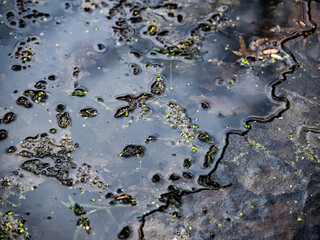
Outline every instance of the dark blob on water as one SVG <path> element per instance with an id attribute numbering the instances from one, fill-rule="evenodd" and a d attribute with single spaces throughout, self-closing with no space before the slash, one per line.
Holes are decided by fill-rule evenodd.
<path id="1" fill-rule="evenodd" d="M 63 104 L 58 104 L 56 108 L 56 110 L 58 113 L 62 113 L 64 110 L 65 112 L 66 106 Z"/>
<path id="2" fill-rule="evenodd" d="M 106 46 L 104 44 L 100 43 L 99 43 L 95 45 L 94 46 L 94 50 L 98 52 L 102 53 L 106 51 Z"/>
<path id="3" fill-rule="evenodd" d="M 25 158 L 30 158 L 34 157 L 34 154 L 26 150 L 21 150 L 23 151 L 20 151 L 18 155 Z"/>
<path id="4" fill-rule="evenodd" d="M 115 197 L 115 201 L 121 204 L 132 204 L 130 205 L 134 206 L 136 205 L 136 201 L 135 200 L 131 195 L 123 194 L 119 196 L 117 196 Z"/>
<path id="5" fill-rule="evenodd" d="M 41 40 L 41 38 L 40 37 L 32 36 L 33 37 L 28 37 L 18 42 L 18 43 L 14 49 L 9 55 L 10 57 L 16 61 L 20 64 L 13 64 L 11 69 L 14 71 L 18 71 L 27 69 L 27 67 L 31 67 L 31 65 L 34 59 L 35 54 L 36 56 L 35 50 L 35 46 L 40 44 Z"/>
<path id="6" fill-rule="evenodd" d="M 161 202 L 168 203 L 173 205 L 176 207 L 180 207 L 182 204 L 181 194 L 181 190 L 175 186 L 173 185 L 169 185 L 167 191 L 168 189 L 168 192 L 160 195 L 158 200 Z"/>
<path id="7" fill-rule="evenodd" d="M 181 176 L 178 175 L 174 173 L 170 175 L 169 180 L 173 181 L 177 181 L 181 179 Z"/>
<path id="8" fill-rule="evenodd" d="M 193 179 L 194 177 L 194 175 L 190 172 L 183 172 L 182 175 L 184 178 L 189 179 Z"/>
<path id="9" fill-rule="evenodd" d="M 183 167 L 187 169 L 191 167 L 191 159 L 184 159 L 183 166 Z"/>
<path id="10" fill-rule="evenodd" d="M 118 238 L 121 239 L 127 239 L 131 236 L 132 230 L 130 227 L 131 226 L 127 226 L 123 227 L 123 228 L 118 235 Z"/>
<path id="11" fill-rule="evenodd" d="M 87 233 L 88 234 L 90 234 L 91 227 L 90 226 L 90 222 L 88 218 L 80 217 L 82 218 L 79 218 L 77 222 L 77 226 L 79 226 L 83 228 Z"/>
<path id="12" fill-rule="evenodd" d="M 156 174 L 152 177 L 151 181 L 152 179 L 152 182 L 156 183 L 160 181 L 161 181 L 162 177 L 160 174 Z"/>
<path id="13" fill-rule="evenodd" d="M 74 212 L 76 216 L 78 216 L 85 215 L 86 213 L 86 212 L 82 206 L 77 203 L 75 203 L 73 207 Z"/>
<path id="14" fill-rule="evenodd" d="M 96 109 L 92 108 L 83 108 L 85 109 L 81 109 L 80 112 L 80 116 L 85 118 L 94 117 L 98 115 L 98 111 Z"/>
<path id="15" fill-rule="evenodd" d="M 46 89 L 47 82 L 43 80 L 39 80 L 41 81 L 36 82 L 34 86 L 36 89 Z"/>
<path id="16" fill-rule="evenodd" d="M 14 11 L 8 11 L 5 15 L 5 24 L 9 27 L 15 29 L 22 29 L 26 27 L 27 25 L 23 18 L 19 17 L 17 13 Z"/>
<path id="17" fill-rule="evenodd" d="M 165 89 L 165 85 L 164 80 L 162 76 L 157 76 L 154 82 L 151 86 L 151 93 L 158 95 L 162 95 L 164 93 Z"/>
<path id="18" fill-rule="evenodd" d="M 130 72 L 134 75 L 140 75 L 142 71 L 141 67 L 138 65 L 133 63 L 129 65 L 130 69 Z"/>
<path id="19" fill-rule="evenodd" d="M 69 113 L 67 112 L 63 112 L 65 113 L 57 113 L 57 115 L 56 116 L 59 127 L 63 128 L 67 128 L 71 126 L 71 117 Z"/>
<path id="20" fill-rule="evenodd" d="M 54 134 L 58 131 L 54 128 L 53 128 L 49 130 L 49 133 Z"/>
<path id="21" fill-rule="evenodd" d="M 213 161 L 213 160 L 219 149 L 214 145 L 210 145 L 212 146 L 210 147 L 208 152 L 206 153 L 204 162 L 203 167 L 208 168 L 211 164 Z"/>
<path id="22" fill-rule="evenodd" d="M 50 75 L 49 77 L 48 75 L 48 80 L 53 81 L 57 79 L 58 78 L 54 75 Z"/>
<path id="23" fill-rule="evenodd" d="M 40 12 L 33 7 L 31 7 L 31 1 L 28 1 L 18 0 L 14 2 L 14 10 L 10 10 L 5 13 L 5 18 L 4 23 L 10 28 L 18 30 L 19 29 L 23 29 L 28 27 L 28 25 L 32 24 L 36 25 L 40 23 L 44 23 L 51 19 L 51 17 L 49 13 Z M 37 5 L 40 3 L 36 0 L 35 5 Z"/>
<path id="24" fill-rule="evenodd" d="M 198 135 L 198 140 L 202 141 L 203 142 L 209 143 L 213 140 L 212 139 L 206 132 L 199 132 Z"/>
<path id="25" fill-rule="evenodd" d="M 82 88 L 78 88 L 73 91 L 72 96 L 83 97 L 87 95 L 88 91 L 84 88 L 80 87 Z"/>
<path id="26" fill-rule="evenodd" d="M 33 105 L 26 97 L 22 96 L 20 97 L 16 100 L 16 103 L 21 106 L 24 106 L 26 108 L 31 108 Z"/>
<path id="27" fill-rule="evenodd" d="M 150 135 L 145 141 L 145 143 L 148 143 L 153 142 L 157 140 L 157 136 L 154 136 Z"/>
<path id="28" fill-rule="evenodd" d="M 146 105 L 146 101 L 147 101 L 153 98 L 152 94 L 147 93 L 143 93 L 139 95 L 135 97 L 135 96 L 130 94 L 128 95 L 120 96 L 115 99 L 120 100 L 128 102 L 128 106 L 120 107 L 116 112 L 114 116 L 115 118 L 119 118 L 124 116 L 127 117 L 128 117 L 130 112 L 132 112 L 138 107 L 142 109 L 142 112 L 147 111 L 149 110 L 147 106 Z"/>
<path id="29" fill-rule="evenodd" d="M 210 103 L 208 102 L 202 102 L 201 105 L 202 108 L 206 110 L 208 110 L 212 107 L 210 107 Z"/>
<path id="30" fill-rule="evenodd" d="M 14 71 L 21 71 L 23 69 L 21 65 L 13 65 L 11 69 Z"/>
<path id="31" fill-rule="evenodd" d="M 120 154 L 119 156 L 124 158 L 137 157 L 142 157 L 144 155 L 145 151 L 145 150 L 144 146 L 140 145 L 127 145 Z"/>
<path id="32" fill-rule="evenodd" d="M 7 138 L 8 134 L 7 130 L 3 129 L 0 129 L 0 141 L 1 141 Z"/>
<path id="33" fill-rule="evenodd" d="M 25 90 L 23 94 L 28 97 L 34 102 L 37 103 L 41 103 L 45 102 L 49 95 L 44 91 L 40 90 L 41 91 L 33 90 Z"/>
<path id="34" fill-rule="evenodd" d="M 8 124 L 16 120 L 16 116 L 13 112 L 9 112 L 7 113 L 3 116 L 2 121 L 4 124 Z"/>
<path id="35" fill-rule="evenodd" d="M 49 163 L 45 163 L 38 159 L 33 159 L 25 161 L 22 165 L 21 163 L 21 168 L 24 170 L 32 173 L 38 175 L 46 168 L 50 165 Z"/>
<path id="36" fill-rule="evenodd" d="M 116 118 L 124 117 L 124 116 L 128 117 L 130 112 L 131 112 L 135 109 L 130 106 L 124 106 L 126 107 L 122 107 L 117 110 L 114 116 Z"/>
<path id="37" fill-rule="evenodd" d="M 75 67 L 73 72 L 73 76 L 76 78 L 78 78 L 81 71 L 82 70 L 78 67 Z"/>
<path id="38" fill-rule="evenodd" d="M 103 101 L 105 100 L 101 97 L 96 97 L 96 100 L 101 103 L 105 102 Z"/>
<path id="39" fill-rule="evenodd" d="M 6 151 L 8 153 L 13 153 L 18 149 L 14 146 L 11 146 L 7 148 Z"/>
<path id="40" fill-rule="evenodd" d="M 33 159 L 25 161 L 21 166 L 22 169 L 30 172 L 37 175 L 41 174 L 42 175 L 55 178 L 62 184 L 70 187 L 73 183 L 73 179 L 69 177 L 69 170 L 76 168 L 76 164 L 72 160 L 70 154 L 74 151 L 74 147 L 70 138 L 60 139 L 60 143 L 55 143 L 55 140 L 50 138 L 47 133 L 43 133 L 32 137 L 31 136 L 26 138 L 21 142 L 21 148 L 24 149 L 19 152 L 19 156 L 26 158 L 34 157 L 38 159 Z M 46 162 L 43 160 L 37 158 L 46 159 Z"/>

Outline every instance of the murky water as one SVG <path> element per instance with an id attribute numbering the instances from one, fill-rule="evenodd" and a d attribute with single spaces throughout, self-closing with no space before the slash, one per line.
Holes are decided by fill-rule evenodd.
<path id="1" fill-rule="evenodd" d="M 297 64 L 283 44 L 294 37 L 311 34 L 316 28 L 308 16 L 308 4 L 304 1 L 99 1 L 17 1 L 1 2 L 1 79 L 0 83 L 1 123 L 1 207 L 2 221 L 17 225 L 12 228 L 1 228 L 1 235 L 24 239 L 29 236 L 36 239 L 107 239 L 126 238 L 130 235 L 143 237 L 143 217 L 168 205 L 178 207 L 183 203 L 180 196 L 204 189 L 218 189 L 233 184 L 228 182 L 217 182 L 211 177 L 223 155 L 229 133 L 242 133 L 250 129 L 249 120 L 269 121 L 288 107 L 288 103 L 284 98 L 273 96 L 274 85 L 279 84 Z"/>

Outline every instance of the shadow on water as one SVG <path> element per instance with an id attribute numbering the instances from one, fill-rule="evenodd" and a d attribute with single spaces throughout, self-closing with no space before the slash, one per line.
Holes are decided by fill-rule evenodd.
<path id="1" fill-rule="evenodd" d="M 1 110 L 0 138 L 2 188 L 1 193 L 1 234 L 5 237 L 48 239 L 101 239 L 106 235 L 115 238 L 125 239 L 131 236 L 142 239 L 145 217 L 170 206 L 181 207 L 183 196 L 204 190 L 217 190 L 231 186 L 230 182 L 218 182 L 213 178 L 227 146 L 230 134 L 244 134 L 250 130 L 250 121 L 270 121 L 290 107 L 288 100 L 275 94 L 275 87 L 286 79 L 298 65 L 294 57 L 283 44 L 291 39 L 312 34 L 317 26 L 310 20 L 308 1 L 250 1 L 144 1 L 36 1 L 17 0 L 1 3 L 1 37 L 0 96 Z"/>

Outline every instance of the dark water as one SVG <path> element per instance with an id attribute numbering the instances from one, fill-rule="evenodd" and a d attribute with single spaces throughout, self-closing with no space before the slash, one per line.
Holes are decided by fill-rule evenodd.
<path id="1" fill-rule="evenodd" d="M 30 235 L 34 239 L 113 239 L 130 236 L 142 238 L 143 217 L 164 206 L 177 207 L 183 203 L 181 196 L 205 189 L 217 189 L 230 186 L 231 182 L 217 182 L 211 175 L 221 161 L 229 133 L 243 133 L 251 128 L 248 121 L 268 121 L 289 107 L 286 99 L 274 96 L 274 86 L 283 81 L 296 66 L 295 60 L 288 49 L 284 49 L 284 43 L 301 35 L 307 36 L 316 29 L 308 14 L 308 3 L 304 1 L 69 1 L 22 1 L 1 2 L 0 82 L 1 124 L 1 206 L 2 222 L 12 222 L 13 228 L 1 228 L 1 234 L 7 237 L 17 236 L 22 239 Z"/>

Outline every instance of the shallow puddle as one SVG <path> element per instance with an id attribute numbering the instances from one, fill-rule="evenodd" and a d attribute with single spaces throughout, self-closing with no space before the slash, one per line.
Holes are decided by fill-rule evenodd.
<path id="1" fill-rule="evenodd" d="M 113 239 L 125 239 L 131 236 L 143 238 L 143 225 L 145 217 L 168 206 L 178 207 L 183 204 L 182 196 L 206 189 L 217 190 L 231 186 L 231 182 L 219 183 L 210 175 L 219 167 L 230 133 L 244 133 L 250 129 L 250 121 L 269 121 L 289 107 L 287 99 L 274 95 L 274 87 L 285 80 L 297 65 L 294 56 L 284 46 L 285 42 L 302 35 L 307 36 L 313 33 L 316 27 L 308 15 L 308 3 L 304 1 L 154 1 L 102 1 L 98 0 L 56 1 L 37 1 L 18 0 L 1 2 L 1 30 L 0 123 L 1 199 L 1 222 L 8 224 L 1 227 L 1 236 L 24 239 L 30 236 L 35 239 L 103 239 L 106 235 Z"/>

